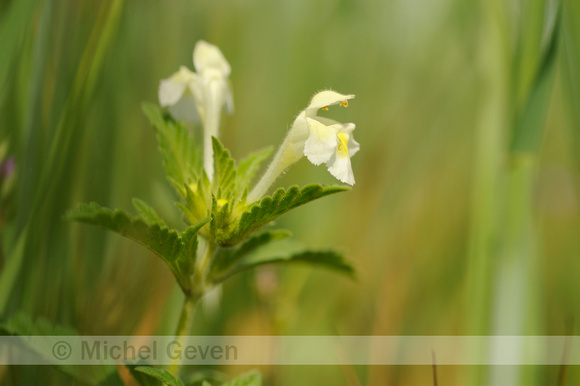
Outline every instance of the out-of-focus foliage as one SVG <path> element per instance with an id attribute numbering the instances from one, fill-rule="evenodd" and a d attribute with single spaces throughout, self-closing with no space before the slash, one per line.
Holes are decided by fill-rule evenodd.
<path id="1" fill-rule="evenodd" d="M 191 60 L 192 47 L 200 38 L 219 46 L 231 64 L 236 114 L 222 119 L 221 140 L 236 159 L 264 147 L 281 142 L 290 124 L 315 91 L 330 88 L 356 94 L 349 107 L 331 115 L 339 121 L 356 122 L 361 151 L 352 160 L 357 183 L 352 190 L 286 214 L 276 222 L 308 245 L 340 247 L 361 272 L 356 282 L 301 266 L 267 267 L 240 275 L 225 284 L 220 295 L 204 303 L 194 322 L 197 334 L 251 334 L 440 335 L 473 334 L 473 328 L 491 330 L 503 320 L 513 320 L 508 302 L 517 298 L 510 271 L 499 263 L 511 257 L 530 272 L 524 298 L 525 334 L 548 335 L 578 334 L 578 324 L 571 324 L 580 310 L 579 173 L 580 34 L 577 2 L 568 1 L 359 0 L 103 1 L 0 0 L 0 165 L 13 158 L 14 167 L 0 169 L 0 317 L 7 318 L 19 312 L 69 326 L 83 334 L 172 334 L 182 300 L 169 270 L 151 252 L 116 235 L 62 220 L 63 213 L 82 201 L 128 210 L 133 196 L 147 201 L 173 227 L 184 228 L 179 210 L 167 203 L 174 193 L 166 182 L 154 132 L 140 108 L 143 101 L 156 102 L 158 82 Z M 431 367 L 368 366 L 355 368 L 282 366 L 260 368 L 265 384 L 433 384 Z M 334 182 L 325 169 L 302 160 L 278 181 L 284 186 Z M 1 368 L 0 379 L 8 384 L 65 383 L 71 379 L 46 367 L 33 374 Z M 549 85 L 538 84 L 552 25 L 559 21 Z M 533 151 L 522 156 L 513 145 L 520 125 L 536 124 Z M 472 369 L 446 366 L 437 371 L 440 384 L 464 384 Z M 538 367 L 532 382 L 523 376 L 524 384 L 556 384 L 558 367 Z M 510 290 L 498 316 L 493 289 Z M 565 374 L 568 384 L 580 383 L 579 371 L 570 367 Z M 218 368 L 232 377 L 252 368 Z M 481 291 L 481 301 L 473 307 L 474 291 Z M 4 193 L 8 168 L 13 182 Z M 191 128 L 194 138 L 202 140 L 197 128 Z M 480 283 L 475 279 L 482 268 L 485 273 Z"/>

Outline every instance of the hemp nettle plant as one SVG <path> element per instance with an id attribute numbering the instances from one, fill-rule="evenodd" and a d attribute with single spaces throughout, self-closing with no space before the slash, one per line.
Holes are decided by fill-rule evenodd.
<path id="1" fill-rule="evenodd" d="M 260 230 L 279 216 L 299 206 L 328 195 L 348 190 L 355 183 L 350 158 L 360 149 L 353 137 L 354 123 L 341 123 L 316 114 L 334 105 L 346 106 L 355 95 L 345 95 L 327 89 L 313 96 L 309 104 L 296 118 L 285 139 L 261 178 L 253 186 L 252 181 L 262 162 L 268 158 L 272 149 L 259 150 L 236 163 L 218 139 L 221 110 L 225 107 L 230 114 L 235 107 L 229 82 L 230 66 L 218 47 L 199 40 L 193 53 L 194 72 L 183 66 L 172 76 L 159 82 L 159 105 L 144 104 L 143 109 L 155 129 L 167 176 L 181 200 L 177 204 L 189 226 L 183 231 L 170 228 L 150 206 L 138 198 L 132 201 L 138 216 L 106 208 L 95 203 L 81 204 L 66 215 L 70 219 L 95 225 L 118 233 L 141 244 L 164 260 L 186 296 L 176 332 L 178 338 L 190 334 L 195 307 L 204 294 L 236 273 L 265 264 L 284 262 L 300 262 L 329 267 L 350 275 L 355 272 L 341 254 L 333 250 L 317 251 L 278 242 L 290 236 L 290 231 L 275 229 Z M 304 156 L 315 165 L 325 163 L 330 173 L 346 185 L 327 185 L 313 184 L 303 187 L 277 188 L 271 195 L 267 194 L 280 174 Z M 141 371 L 160 379 L 179 375 L 179 362 L 169 367 L 169 372 L 148 368 Z M 195 123 L 203 124 L 203 145 L 197 144 L 184 122 Z"/>

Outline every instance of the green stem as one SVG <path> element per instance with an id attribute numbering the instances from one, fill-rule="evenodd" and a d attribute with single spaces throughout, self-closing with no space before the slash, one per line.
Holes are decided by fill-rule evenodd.
<path id="1" fill-rule="evenodd" d="M 301 144 L 301 148 L 299 151 L 299 155 L 297 155 L 295 147 L 297 142 L 300 143 L 300 139 L 295 138 L 300 136 L 296 134 L 291 129 L 275 156 L 273 160 L 268 167 L 265 173 L 254 188 L 252 189 L 247 198 L 247 202 L 250 203 L 254 202 L 262 198 L 277 178 L 290 166 L 301 158 L 302 154 L 303 143 Z"/>
<path id="2" fill-rule="evenodd" d="M 183 346 L 185 337 L 191 332 L 196 307 L 201 297 L 198 295 L 191 295 L 185 297 L 180 317 L 175 334 L 175 338 L 179 345 Z M 178 376 L 181 364 L 179 358 L 173 360 L 168 367 L 168 371 L 173 375 Z"/>
<path id="3" fill-rule="evenodd" d="M 209 264 L 211 260 L 216 247 L 215 244 L 208 240 L 205 240 L 203 252 L 197 262 L 193 281 L 194 285 L 194 289 L 193 293 L 201 297 L 207 291 L 205 279 L 207 275 L 207 271 Z"/>
<path id="4" fill-rule="evenodd" d="M 188 294 L 186 293 L 181 313 L 175 334 L 175 339 L 178 345 L 184 346 L 185 337 L 191 333 L 196 306 L 206 291 L 206 287 L 205 278 L 207 274 L 207 270 L 215 249 L 215 245 L 209 241 L 205 240 L 203 251 L 200 255 L 196 267 L 193 279 L 193 283 L 194 287 L 192 292 Z M 179 358 L 171 361 L 168 367 L 168 371 L 174 375 L 178 376 L 181 365 Z"/>

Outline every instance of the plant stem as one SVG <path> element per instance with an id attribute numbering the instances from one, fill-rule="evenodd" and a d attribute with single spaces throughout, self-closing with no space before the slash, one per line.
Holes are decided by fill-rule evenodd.
<path id="1" fill-rule="evenodd" d="M 265 173 L 259 181 L 258 183 L 252 190 L 248 196 L 247 201 L 250 203 L 258 200 L 265 195 L 268 189 L 272 184 L 285 169 L 288 165 L 283 165 L 281 162 L 282 155 L 285 149 L 284 150 L 284 143 L 276 155 L 274 159 L 268 167 Z"/>
<path id="2" fill-rule="evenodd" d="M 195 313 L 195 309 L 201 296 L 193 294 L 185 297 L 184 302 L 175 335 L 176 340 L 179 345 L 183 346 L 185 336 L 189 334 L 191 330 Z M 168 367 L 168 371 L 177 377 L 178 375 L 181 364 L 179 358 L 173 360 Z"/>
<path id="3" fill-rule="evenodd" d="M 300 134 L 297 134 L 291 129 L 268 167 L 266 171 L 257 184 L 250 192 L 247 198 L 247 202 L 250 203 L 258 200 L 262 198 L 277 178 L 290 166 L 302 157 L 303 140 L 306 138 L 300 138 Z M 298 154 L 295 149 L 298 142 L 300 144 Z"/>
<path id="4" fill-rule="evenodd" d="M 191 333 L 193 321 L 197 304 L 206 292 L 205 282 L 206 272 L 210 261 L 215 249 L 215 245 L 207 240 L 204 244 L 203 252 L 199 256 L 194 275 L 193 280 L 194 287 L 192 293 L 185 294 L 184 302 L 175 334 L 175 338 L 178 344 L 183 346 L 185 337 Z M 181 364 L 179 358 L 171 361 L 168 367 L 168 371 L 174 375 L 178 376 Z"/>
<path id="5" fill-rule="evenodd" d="M 213 182 L 214 167 L 213 150 L 212 137 L 218 138 L 220 115 L 220 111 L 225 99 L 223 87 L 220 83 L 220 81 L 211 81 L 206 92 L 204 127 L 204 136 L 203 159 L 204 169 L 210 182 Z"/>

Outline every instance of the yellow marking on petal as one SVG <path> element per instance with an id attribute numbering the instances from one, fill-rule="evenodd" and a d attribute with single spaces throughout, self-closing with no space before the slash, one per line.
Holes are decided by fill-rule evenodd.
<path id="1" fill-rule="evenodd" d="M 347 157 L 349 156 L 348 143 L 349 138 L 347 134 L 340 132 L 337 135 L 339 142 L 337 148 L 337 152 L 340 157 Z"/>
<path id="2" fill-rule="evenodd" d="M 325 106 L 321 108 L 322 110 L 327 111 L 329 109 L 328 106 Z"/>
<path id="3" fill-rule="evenodd" d="M 345 100 L 341 102 L 340 103 L 339 105 L 344 107 L 348 107 L 348 102 L 349 101 Z"/>
<path id="4" fill-rule="evenodd" d="M 218 199 L 217 202 L 218 207 L 222 207 L 228 203 L 228 200 L 224 199 Z"/>

